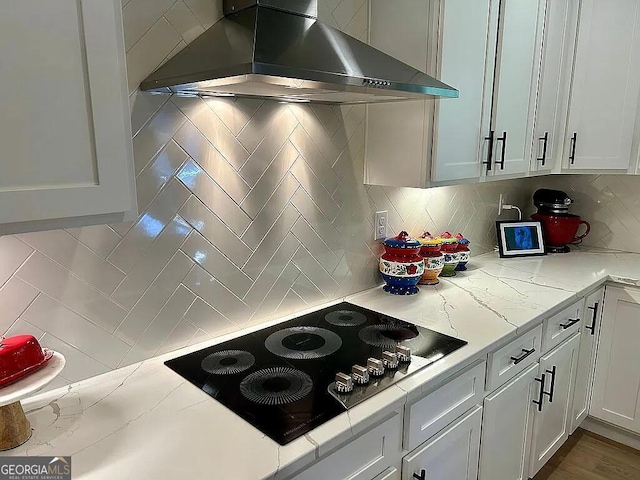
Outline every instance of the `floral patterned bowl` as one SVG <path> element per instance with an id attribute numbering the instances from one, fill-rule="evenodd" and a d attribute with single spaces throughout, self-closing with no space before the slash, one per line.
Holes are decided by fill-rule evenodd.
<path id="1" fill-rule="evenodd" d="M 402 295 L 410 295 L 418 293 L 417 285 L 424 271 L 424 261 L 422 257 L 419 253 L 421 248 L 421 243 L 410 237 L 407 232 L 402 231 L 398 236 L 384 240 L 385 253 L 380 257 L 379 269 L 382 276 L 386 283 L 384 290 L 391 294 Z"/>
<path id="2" fill-rule="evenodd" d="M 424 274 L 422 276 L 419 283 L 423 285 L 437 285 L 439 282 L 438 277 L 444 268 L 444 264 L 445 255 L 441 252 L 442 242 L 442 238 L 433 236 L 428 232 L 424 232 L 418 239 L 422 246 L 419 254 L 424 258 L 425 266 Z"/>
<path id="3" fill-rule="evenodd" d="M 459 263 L 459 257 L 457 252 L 458 246 L 458 241 L 450 232 L 446 232 L 441 235 L 442 241 L 442 251 L 445 257 L 444 262 L 445 262 L 444 267 L 440 275 L 442 277 L 451 277 L 456 276 L 456 269 Z"/>
<path id="4" fill-rule="evenodd" d="M 456 271 L 467 271 L 467 265 L 470 259 L 470 251 L 469 249 L 470 241 L 463 236 L 462 233 L 457 233 L 456 238 L 458 243 L 456 252 L 458 256 L 458 260 L 459 262 L 456 268 Z"/>

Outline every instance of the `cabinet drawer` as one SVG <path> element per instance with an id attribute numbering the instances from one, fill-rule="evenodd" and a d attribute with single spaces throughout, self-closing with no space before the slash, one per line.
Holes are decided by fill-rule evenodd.
<path id="1" fill-rule="evenodd" d="M 412 452 L 403 459 L 402 470 L 402 480 L 413 480 L 420 477 L 431 480 L 477 480 L 478 474 L 481 422 L 482 424 L 482 407 L 475 407 L 421 447 Z"/>
<path id="2" fill-rule="evenodd" d="M 500 349 L 488 355 L 487 384 L 487 391 L 493 391 L 518 374 L 526 369 L 531 365 L 538 361 L 541 355 L 542 332 L 543 328 L 541 324 L 539 326 L 519 337 Z"/>
<path id="3" fill-rule="evenodd" d="M 544 321 L 543 328 L 542 348 L 544 353 L 548 352 L 580 330 L 582 323 L 583 308 L 584 300 L 577 302 L 548 319 Z"/>
<path id="4" fill-rule="evenodd" d="M 485 373 L 486 363 L 482 362 L 459 375 L 438 389 L 412 404 L 406 406 L 405 411 L 404 448 L 409 451 L 413 449 L 427 440 L 475 405 L 481 405 L 484 397 Z"/>
<path id="5" fill-rule="evenodd" d="M 402 419 L 400 413 L 394 412 L 393 416 L 381 424 L 354 440 L 296 476 L 292 480 L 342 479 L 347 480 L 369 480 L 376 477 L 380 472 L 387 473 L 385 469 L 399 464 L 401 455 L 401 437 Z M 381 478 L 395 478 L 382 476 Z"/>
<path id="6" fill-rule="evenodd" d="M 389 467 L 389 468 L 373 479 L 374 480 L 400 480 L 401 478 L 400 471 L 398 468 L 394 467 Z"/>

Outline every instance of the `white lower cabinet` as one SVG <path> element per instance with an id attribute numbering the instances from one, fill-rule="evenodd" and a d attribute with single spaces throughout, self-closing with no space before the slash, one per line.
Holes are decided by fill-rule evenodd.
<path id="1" fill-rule="evenodd" d="M 599 334 L 604 287 L 586 297 L 580 346 L 571 414 L 570 435 L 574 432 L 588 415 L 591 398 L 592 385 L 594 376 L 596 348 Z"/>
<path id="2" fill-rule="evenodd" d="M 602 324 L 598 349 L 592 401 L 589 415 L 636 433 L 640 433 L 640 352 L 638 346 L 640 335 L 640 290 L 623 288 L 607 287 L 602 318 Z"/>
<path id="3" fill-rule="evenodd" d="M 578 333 L 560 345 L 540 359 L 540 371 L 544 376 L 537 401 L 541 401 L 541 410 L 535 409 L 531 454 L 530 471 L 529 476 L 533 477 L 556 452 L 569 436 L 570 413 L 580 342 L 580 334 Z"/>
<path id="4" fill-rule="evenodd" d="M 404 458 L 402 466 L 402 480 L 476 480 L 478 473 L 478 464 L 480 448 L 480 433 L 482 421 L 482 407 L 478 405 L 416 450 Z"/>
<path id="5" fill-rule="evenodd" d="M 485 399 L 481 447 L 481 454 L 479 480 L 527 480 L 529 471 L 529 457 L 533 417 L 534 403 L 538 390 L 536 379 L 540 366 L 536 363 Z"/>
<path id="6" fill-rule="evenodd" d="M 291 480 L 307 480 L 330 479 L 351 480 L 394 479 L 393 469 L 400 464 L 401 448 L 402 414 L 395 412 L 393 416 L 381 424 L 375 427 L 353 441 L 297 475 Z"/>

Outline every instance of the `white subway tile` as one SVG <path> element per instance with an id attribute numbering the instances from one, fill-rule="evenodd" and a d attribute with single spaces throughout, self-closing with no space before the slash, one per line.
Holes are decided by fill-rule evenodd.
<path id="1" fill-rule="evenodd" d="M 220 98 L 210 97 L 203 100 L 230 130 L 236 136 L 243 130 L 249 121 L 265 100 L 255 98 L 230 98 L 218 97 Z"/>
<path id="2" fill-rule="evenodd" d="M 337 282 L 331 277 L 311 254 L 305 249 L 303 245 L 296 253 L 293 258 L 294 263 L 318 288 L 326 296 L 330 298 L 333 296 L 338 288 Z"/>
<path id="3" fill-rule="evenodd" d="M 130 0 L 128 4 L 123 7 L 123 22 L 125 43 L 125 47 L 127 51 L 134 45 L 171 6 L 176 0 Z"/>
<path id="4" fill-rule="evenodd" d="M 237 169 L 241 167 L 247 159 L 249 155 L 247 151 L 220 119 L 207 105 L 201 98 L 173 97 L 172 101 L 189 119 L 216 148 L 226 159 L 230 163 Z"/>
<path id="5" fill-rule="evenodd" d="M 168 337 L 157 350 L 156 355 L 161 355 L 187 346 L 197 333 L 199 329 L 185 319 L 181 319 L 178 324 Z M 200 330 L 202 333 L 206 333 Z"/>
<path id="6" fill-rule="evenodd" d="M 298 152 L 288 141 L 255 185 L 249 194 L 242 203 L 241 207 L 250 217 L 254 218 L 273 194 L 275 189 L 287 174 L 289 169 L 298 157 Z"/>
<path id="7" fill-rule="evenodd" d="M 99 255 L 103 258 L 107 257 L 115 247 L 122 237 L 113 229 L 106 225 L 96 225 L 84 227 L 66 229 L 66 231 L 83 244 Z"/>
<path id="8" fill-rule="evenodd" d="M 226 318 L 237 324 L 243 322 L 250 317 L 253 312 L 247 305 L 201 267 L 197 264 L 183 281 L 184 285 L 212 306 Z"/>
<path id="9" fill-rule="evenodd" d="M 127 52 L 127 71 L 129 91 L 131 93 L 137 89 L 142 81 L 156 69 L 167 55 L 183 40 L 180 36 L 167 21 L 164 17 L 161 17 Z"/>
<path id="10" fill-rule="evenodd" d="M 233 262 L 238 266 L 242 267 L 250 256 L 252 252 L 224 223 L 195 196 L 192 195 L 181 209 L 179 214 Z"/>
<path id="11" fill-rule="evenodd" d="M 270 101 L 264 101 L 250 120 L 248 126 L 238 135 L 238 139 L 249 152 L 253 152 L 266 135 L 271 129 L 278 128 L 281 122 L 281 118 L 288 110 L 287 105 L 278 102 Z"/>
<path id="12" fill-rule="evenodd" d="M 36 251 L 29 259 L 17 272 L 18 277 L 36 288 L 57 300 L 72 310 L 87 318 L 112 333 L 123 319 L 125 314 L 125 310 L 94 288 L 72 275 L 57 264 Z"/>
<path id="13" fill-rule="evenodd" d="M 274 223 L 272 227 L 264 237 L 258 247 L 248 261 L 243 270 L 246 274 L 255 279 L 265 266 L 279 247 L 299 217 L 299 214 L 295 208 L 288 203 L 282 213 Z"/>
<path id="14" fill-rule="evenodd" d="M 185 319 L 193 325 L 201 329 L 211 336 L 221 336 L 238 330 L 239 326 L 230 321 L 200 298 L 197 298 L 185 316 Z"/>
<path id="15" fill-rule="evenodd" d="M 178 181 L 173 178 L 154 200 L 149 208 L 139 219 L 109 256 L 107 260 L 126 273 L 131 272 L 155 240 L 174 217 L 189 196 L 189 191 Z"/>
<path id="16" fill-rule="evenodd" d="M 146 123 L 150 120 L 169 99 L 169 95 L 160 95 L 148 92 L 144 92 L 137 89 L 129 98 L 131 115 L 132 131 L 134 138 Z"/>
<path id="17" fill-rule="evenodd" d="M 189 43 L 194 40 L 205 31 L 204 27 L 202 25 L 191 11 L 182 0 L 178 0 L 165 14 L 165 17 L 173 27 L 187 43 Z"/>
<path id="18" fill-rule="evenodd" d="M 301 157 L 299 158 L 292 167 L 291 171 L 298 181 L 312 198 L 328 220 L 333 221 L 338 213 L 340 208 L 332 197 Z"/>
<path id="19" fill-rule="evenodd" d="M 289 206 L 289 212 L 295 216 L 298 212 L 288 203 L 299 186 L 295 178 L 288 173 L 282 182 L 275 189 L 271 197 L 262 201 L 262 208 L 242 237 L 243 241 L 251 248 L 256 248 L 264 238 L 266 234 L 273 226 L 285 207 Z"/>
<path id="20" fill-rule="evenodd" d="M 71 273 L 109 296 L 124 278 L 124 273 L 89 249 L 64 230 L 51 230 L 47 231 L 28 233 L 19 235 L 20 239 L 65 268 Z"/>
<path id="21" fill-rule="evenodd" d="M 208 174 L 198 165 L 193 160 L 188 160 L 180 171 L 177 176 L 210 210 L 215 211 L 219 218 L 223 220 L 226 225 L 238 235 L 242 234 L 251 221 L 250 217 L 234 202 L 218 184 L 214 182 Z"/>
<path id="22" fill-rule="evenodd" d="M 318 262 L 329 272 L 332 272 L 336 267 L 338 265 L 339 259 L 335 254 L 324 242 L 308 223 L 301 216 L 296 223 L 292 231 L 298 239 Z"/>
<path id="23" fill-rule="evenodd" d="M 172 295 L 182 280 L 192 267 L 193 262 L 181 252 L 177 252 L 166 265 L 166 266 L 145 292 L 115 332 L 116 336 L 126 342 L 132 344 L 138 342 L 144 332 Z"/>
<path id="24" fill-rule="evenodd" d="M 166 185 L 186 160 L 189 157 L 175 141 L 171 140 L 166 146 L 148 166 L 141 172 L 136 181 L 137 191 L 138 207 L 139 211 L 143 211 L 147 209 L 152 201 L 164 185 Z"/>
<path id="25" fill-rule="evenodd" d="M 72 382 L 76 382 L 108 372 L 112 369 L 70 345 L 50 334 L 46 333 L 40 341 L 42 346 L 51 349 L 64 355 L 66 360 L 64 371 L 65 378 Z"/>
<path id="26" fill-rule="evenodd" d="M 181 250 L 240 298 L 246 294 L 252 283 L 252 279 L 247 276 L 240 270 L 217 249 L 196 231 L 192 231 L 185 243 L 182 245 Z"/>
<path id="27" fill-rule="evenodd" d="M 208 28 L 218 21 L 223 16 L 222 7 L 222 2 L 218 0 L 214 1 L 208 0 L 184 0 L 187 5 L 205 29 Z"/>
<path id="28" fill-rule="evenodd" d="M 2 337 L 9 337 L 17 335 L 31 335 L 40 340 L 44 336 L 45 332 L 44 330 L 37 327 L 21 318 L 16 320 L 7 331 L 3 333 Z"/>
<path id="29" fill-rule="evenodd" d="M 132 308 L 176 253 L 178 249 L 187 237 L 192 228 L 177 215 L 166 227 L 146 252 L 142 258 L 112 295 L 111 298 L 128 309 Z M 191 262 L 188 262 L 190 269 Z"/>
<path id="30" fill-rule="evenodd" d="M 0 287 L 4 284 L 27 259 L 31 255 L 34 250 L 29 246 L 18 239 L 18 237 L 10 236 L 2 236 L 0 239 Z"/>
<path id="31" fill-rule="evenodd" d="M 39 328 L 43 331 L 53 335 L 111 368 L 116 368 L 129 350 L 129 346 L 106 331 L 62 305 L 58 302 L 45 295 L 40 295 L 22 315 L 22 318 L 34 326 Z"/>
<path id="32" fill-rule="evenodd" d="M 134 163 L 136 175 L 140 173 L 149 163 L 167 144 L 175 134 L 186 121 L 185 116 L 177 109 L 173 103 L 166 102 L 152 120 L 141 129 L 133 139 Z"/>
<path id="33" fill-rule="evenodd" d="M 175 140 L 210 176 L 236 203 L 240 203 L 250 190 L 248 185 L 231 165 L 191 122 L 187 122 L 177 133 L 174 138 Z"/>
<path id="34" fill-rule="evenodd" d="M 13 277 L 0 288 L 0 332 L 4 332 L 13 324 L 29 305 L 39 294 L 38 290 L 30 285 L 21 280 L 17 277 Z"/>
<path id="35" fill-rule="evenodd" d="M 326 160 L 310 136 L 302 126 L 298 126 L 292 134 L 289 140 L 300 153 L 316 176 L 328 192 L 333 192 L 339 184 L 340 180 Z"/>

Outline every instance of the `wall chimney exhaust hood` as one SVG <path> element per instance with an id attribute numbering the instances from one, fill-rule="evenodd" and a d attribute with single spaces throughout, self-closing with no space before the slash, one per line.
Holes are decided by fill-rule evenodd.
<path id="1" fill-rule="evenodd" d="M 336 104 L 389 102 L 423 98 L 427 96 L 458 98 L 458 91 L 434 78 L 401 62 L 386 54 L 317 20 L 317 0 L 224 0 L 224 17 L 141 83 L 141 90 L 191 95 L 214 96 L 245 96 L 267 98 L 291 102 L 312 102 Z"/>

